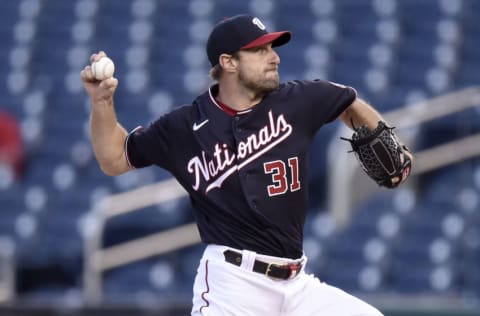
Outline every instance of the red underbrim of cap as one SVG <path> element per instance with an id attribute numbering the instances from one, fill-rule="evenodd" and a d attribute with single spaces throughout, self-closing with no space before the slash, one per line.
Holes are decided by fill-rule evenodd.
<path id="1" fill-rule="evenodd" d="M 287 31 L 279 31 L 281 32 L 276 32 L 268 33 L 241 47 L 241 49 L 248 49 L 260 46 L 267 44 L 272 43 L 272 47 L 277 47 L 285 44 L 289 42 L 291 38 L 291 32 Z"/>

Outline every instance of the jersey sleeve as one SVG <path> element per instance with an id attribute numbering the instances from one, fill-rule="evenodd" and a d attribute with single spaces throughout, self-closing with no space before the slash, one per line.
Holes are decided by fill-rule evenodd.
<path id="1" fill-rule="evenodd" d="M 294 82 L 290 93 L 297 94 L 299 99 L 297 106 L 309 122 L 313 132 L 319 128 L 324 124 L 334 121 L 339 115 L 353 103 L 357 96 L 356 90 L 350 87 L 323 80 L 315 80 L 311 81 L 300 81 Z"/>
<path id="2" fill-rule="evenodd" d="M 170 146 L 169 127 L 171 124 L 168 119 L 168 116 L 164 116 L 150 124 L 149 126 L 145 128 L 140 126 L 130 132 L 125 142 L 125 150 L 127 161 L 132 168 L 141 168 L 153 165 L 158 165 L 166 169 L 167 169 L 169 156 L 168 154 L 168 150 Z"/>
<path id="3" fill-rule="evenodd" d="M 353 103 L 357 96 L 357 92 L 354 88 L 346 86 L 332 82 L 323 82 L 326 86 L 325 89 L 331 93 L 332 97 L 332 105 L 330 109 L 328 117 L 327 122 L 330 122 L 336 119 L 342 113 Z"/>

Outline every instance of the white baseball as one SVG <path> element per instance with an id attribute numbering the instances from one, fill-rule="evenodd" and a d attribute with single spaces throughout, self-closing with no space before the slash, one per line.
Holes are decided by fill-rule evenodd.
<path id="1" fill-rule="evenodd" d="M 97 80 L 104 80 L 113 77 L 114 72 L 115 70 L 115 66 L 112 60 L 108 57 L 102 57 L 97 61 L 92 63 L 91 65 L 91 69 L 94 76 Z"/>

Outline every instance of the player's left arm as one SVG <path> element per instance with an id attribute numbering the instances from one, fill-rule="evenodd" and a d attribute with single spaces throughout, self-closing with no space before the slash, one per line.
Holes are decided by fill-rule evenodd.
<path id="1" fill-rule="evenodd" d="M 372 131 L 378 126 L 378 122 L 382 121 L 390 125 L 389 122 L 386 122 L 382 115 L 371 105 L 362 99 L 357 97 L 353 102 L 339 117 L 343 122 L 346 125 L 353 130 L 363 125 L 367 125 L 368 129 Z M 407 155 L 412 159 L 414 158 L 411 153 L 407 151 Z"/>
<path id="2" fill-rule="evenodd" d="M 365 101 L 357 97 L 353 102 L 339 117 L 343 122 L 346 125 L 350 128 L 353 129 L 357 128 L 363 125 L 367 125 L 370 130 L 374 130 L 377 126 L 379 121 L 385 121 L 379 112 L 370 105 Z"/>
<path id="3" fill-rule="evenodd" d="M 339 117 L 349 128 L 355 130 L 361 126 L 366 125 L 370 131 L 375 130 L 379 125 L 379 121 L 386 122 L 388 126 L 388 124 L 379 112 L 372 106 L 365 101 L 357 97 L 354 101 Z M 413 161 L 413 154 L 408 150 L 403 151 L 408 157 L 411 163 Z M 399 177 L 392 178 L 392 182 L 396 186 L 396 182 L 400 181 Z"/>

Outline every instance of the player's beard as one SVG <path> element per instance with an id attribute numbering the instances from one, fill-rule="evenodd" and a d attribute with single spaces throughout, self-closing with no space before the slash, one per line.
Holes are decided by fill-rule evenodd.
<path id="1" fill-rule="evenodd" d="M 279 85 L 279 78 L 278 71 L 272 69 L 268 71 L 264 71 L 263 73 L 247 71 L 243 69 L 240 69 L 238 76 L 239 81 L 243 86 L 247 88 L 251 91 L 258 96 L 262 96 L 273 91 L 277 89 Z"/>

